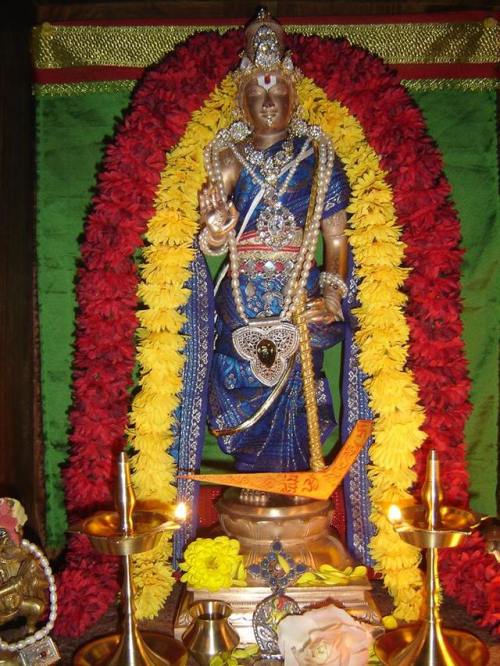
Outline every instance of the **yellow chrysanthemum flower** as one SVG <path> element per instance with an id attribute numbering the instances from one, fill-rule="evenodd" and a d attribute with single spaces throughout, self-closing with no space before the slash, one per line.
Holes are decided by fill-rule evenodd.
<path id="1" fill-rule="evenodd" d="M 185 560 L 179 566 L 185 572 L 181 578 L 182 581 L 194 588 L 215 591 L 230 587 L 235 584 L 240 585 L 244 584 L 246 579 L 243 563 L 243 556 L 239 553 L 240 545 L 238 541 L 225 536 L 220 536 L 213 539 L 206 539 L 198 538 L 187 547 L 184 554 Z"/>

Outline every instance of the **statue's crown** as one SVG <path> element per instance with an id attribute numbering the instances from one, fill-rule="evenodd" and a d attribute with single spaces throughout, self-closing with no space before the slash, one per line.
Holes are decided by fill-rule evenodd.
<path id="1" fill-rule="evenodd" d="M 245 45 L 239 69 L 236 73 L 237 78 L 245 77 L 256 71 L 280 69 L 291 77 L 294 73 L 294 66 L 290 54 L 285 49 L 284 31 L 282 27 L 270 14 L 266 9 L 261 8 L 258 12 L 256 18 L 249 23 L 245 30 Z"/>

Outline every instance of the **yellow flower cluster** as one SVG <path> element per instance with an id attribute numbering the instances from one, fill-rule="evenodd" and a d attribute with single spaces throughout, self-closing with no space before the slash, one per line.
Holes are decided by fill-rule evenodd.
<path id="1" fill-rule="evenodd" d="M 331 138 L 336 151 L 343 163 L 352 191 L 351 203 L 348 210 L 351 214 L 349 237 L 360 281 L 358 294 L 360 304 L 355 313 L 361 325 L 356 334 L 360 365 L 368 377 L 365 386 L 375 418 L 373 437 L 374 441 L 370 449 L 372 465 L 368 473 L 371 482 L 372 520 L 378 529 L 370 546 L 377 570 L 383 573 L 386 586 L 394 597 L 397 617 L 410 621 L 418 617 L 422 599 L 422 581 L 419 569 L 419 551 L 402 541 L 387 519 L 386 510 L 391 503 L 407 503 L 412 501 L 409 489 L 414 481 L 414 453 L 426 438 L 420 428 L 424 420 L 423 410 L 418 404 L 418 390 L 411 374 L 405 367 L 407 359 L 409 329 L 403 313 L 406 298 L 400 289 L 408 272 L 401 267 L 404 249 L 396 219 L 391 190 L 385 179 L 378 157 L 367 141 L 362 128 L 354 116 L 338 103 L 329 101 L 324 92 L 307 78 L 299 86 L 299 98 L 309 122 L 318 124 Z"/>
<path id="2" fill-rule="evenodd" d="M 220 536 L 213 539 L 198 538 L 187 547 L 184 554 L 185 561 L 179 565 L 184 572 L 181 580 L 196 589 L 205 589 L 213 592 L 233 586 L 244 586 L 246 582 L 246 575 L 243 563 L 243 556 L 239 553 L 240 543 L 235 539 L 231 539 L 226 536 Z"/>
<path id="3" fill-rule="evenodd" d="M 190 276 L 190 264 L 194 255 L 193 240 L 198 230 L 197 193 L 204 181 L 203 148 L 215 135 L 220 128 L 229 124 L 236 91 L 229 77 L 214 92 L 199 111 L 194 113 L 182 139 L 167 156 L 155 199 L 155 214 L 148 222 L 146 234 L 147 245 L 143 253 L 142 280 L 137 293 L 145 307 L 138 314 L 140 323 L 137 359 L 140 366 L 139 391 L 133 401 L 130 419 L 129 441 L 137 452 L 132 459 L 132 478 L 138 500 L 154 500 L 167 503 L 175 499 L 175 462 L 167 452 L 172 443 L 172 429 L 182 387 L 183 353 L 184 341 L 181 331 L 185 318 L 179 311 L 189 298 L 189 291 L 185 285 Z M 137 614 L 139 618 L 150 618 L 156 616 L 170 593 L 173 582 L 170 564 L 171 548 L 166 536 L 155 550 L 134 557 L 133 577 L 136 588 Z"/>
<path id="4" fill-rule="evenodd" d="M 397 616 L 409 620 L 416 618 L 420 601 L 421 578 L 418 569 L 419 552 L 402 542 L 385 517 L 385 508 L 390 503 L 412 501 L 408 491 L 413 481 L 413 453 L 425 438 L 420 429 L 424 417 L 417 403 L 417 390 L 410 373 L 406 369 L 408 330 L 402 310 L 406 300 L 400 289 L 407 275 L 401 264 L 404 249 L 395 217 L 391 190 L 385 181 L 377 156 L 366 140 L 358 121 L 340 104 L 328 100 L 323 92 L 307 78 L 299 84 L 299 97 L 308 121 L 319 124 L 329 135 L 345 167 L 352 191 L 350 240 L 361 280 L 359 291 L 360 306 L 356 313 L 361 325 L 357 336 L 361 366 L 368 376 L 366 386 L 376 418 L 371 456 L 373 465 L 369 471 L 372 487 L 373 520 L 379 531 L 372 541 L 372 552 L 388 588 L 395 598 Z M 139 313 L 141 325 L 138 358 L 141 367 L 140 390 L 132 406 L 130 440 L 137 452 L 133 460 L 133 478 L 138 498 L 171 501 L 174 495 L 174 463 L 166 452 L 172 441 L 171 430 L 181 387 L 183 337 L 180 332 L 185 318 L 178 311 L 188 300 L 189 292 L 184 285 L 190 274 L 189 265 L 193 256 L 192 243 L 197 230 L 197 193 L 205 178 L 202 150 L 219 129 L 230 124 L 236 89 L 231 77 L 227 77 L 198 112 L 194 113 L 183 138 L 169 155 L 156 196 L 156 214 L 149 222 L 146 237 L 149 244 L 145 251 L 139 294 L 146 307 Z M 171 579 L 166 563 L 170 553 L 162 546 L 135 559 L 134 581 L 138 589 L 138 617 L 151 617 L 157 614 L 170 589 Z"/>
<path id="5" fill-rule="evenodd" d="M 298 578 L 296 582 L 296 586 L 320 586 L 347 585 L 352 582 L 365 578 L 367 574 L 367 569 L 365 566 L 347 567 L 342 570 L 327 564 L 321 564 L 318 570 L 307 571 Z"/>

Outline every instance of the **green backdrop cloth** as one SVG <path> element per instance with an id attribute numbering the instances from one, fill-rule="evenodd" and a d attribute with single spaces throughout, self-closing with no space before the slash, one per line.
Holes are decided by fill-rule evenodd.
<path id="1" fill-rule="evenodd" d="M 71 403 L 71 365 L 75 308 L 74 280 L 79 253 L 79 241 L 105 146 L 128 105 L 130 97 L 128 89 L 106 91 L 83 94 L 39 95 L 37 101 L 38 144 L 37 149 L 38 178 L 37 219 L 38 283 L 40 311 L 41 367 L 46 487 L 47 543 L 56 547 L 63 545 L 66 523 L 60 470 L 68 454 L 69 411 Z M 497 151 L 495 93 L 491 91 L 434 90 L 413 93 L 414 100 L 423 110 L 430 132 L 443 153 L 446 174 L 453 186 L 453 197 L 461 218 L 465 255 L 462 274 L 466 352 L 473 384 L 472 397 L 473 411 L 468 423 L 466 435 L 473 507 L 480 512 L 496 514 L 498 379 L 498 287 L 496 283 L 497 256 L 499 252 Z M 326 369 L 334 389 L 337 413 L 339 402 L 338 378 L 339 349 L 327 355 Z M 206 467 L 213 469 L 223 457 L 211 439 L 205 453 Z"/>

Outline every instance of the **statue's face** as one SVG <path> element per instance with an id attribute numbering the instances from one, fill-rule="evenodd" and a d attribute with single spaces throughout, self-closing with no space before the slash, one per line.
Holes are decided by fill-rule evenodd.
<path id="1" fill-rule="evenodd" d="M 240 101 L 243 111 L 255 134 L 273 134 L 281 132 L 288 127 L 294 108 L 296 96 L 293 84 L 278 71 L 258 73 L 245 82 L 240 93 Z"/>

